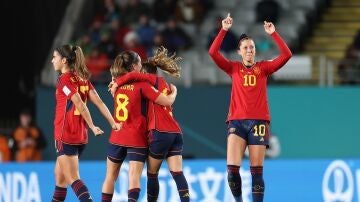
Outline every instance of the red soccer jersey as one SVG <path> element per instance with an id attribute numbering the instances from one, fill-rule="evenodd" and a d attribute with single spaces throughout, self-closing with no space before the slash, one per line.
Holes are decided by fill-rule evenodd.
<path id="1" fill-rule="evenodd" d="M 136 147 L 147 147 L 148 143 L 147 138 L 147 122 L 146 120 L 148 103 L 147 100 L 154 101 L 157 99 L 160 94 L 160 92 L 154 88 L 148 83 L 145 82 L 133 83 L 120 86 L 118 88 L 114 95 L 114 121 L 123 123 L 121 130 L 111 132 L 110 141 L 113 144 L 125 146 Z"/>
<path id="2" fill-rule="evenodd" d="M 266 88 L 268 76 L 279 69 L 289 60 L 292 55 L 290 50 L 277 32 L 270 35 L 277 45 L 280 51 L 280 55 L 273 60 L 256 62 L 252 67 L 248 68 L 240 62 L 236 61 L 230 61 L 222 56 L 219 50 L 223 39 L 226 33 L 222 28 L 209 49 L 209 54 L 218 66 L 220 68 L 228 74 L 232 79 L 232 85 L 230 105 L 227 121 L 243 119 L 253 119 L 266 120 L 270 121 L 270 117 L 267 96 L 267 88 Z"/>
<path id="3" fill-rule="evenodd" d="M 156 130 L 160 132 L 173 133 L 182 133 L 182 132 L 176 120 L 174 119 L 172 111 L 172 107 L 167 107 L 149 102 L 148 121 L 148 130 Z M 156 77 L 155 75 L 132 72 L 117 79 L 116 82 L 119 86 L 132 81 L 147 81 L 162 93 L 166 95 L 171 93 L 170 87 L 167 83 L 163 77 Z"/>
<path id="4" fill-rule="evenodd" d="M 88 81 L 82 80 L 72 72 L 67 72 L 59 76 L 57 81 L 56 88 L 56 104 L 54 126 L 54 132 L 55 140 L 59 140 L 68 144 L 82 144 L 87 143 L 88 137 L 88 131 L 86 123 L 79 112 L 71 101 L 71 97 L 74 93 L 78 92 L 80 95 L 83 102 L 86 102 L 89 94 L 90 90 L 94 89 L 93 85 Z"/>

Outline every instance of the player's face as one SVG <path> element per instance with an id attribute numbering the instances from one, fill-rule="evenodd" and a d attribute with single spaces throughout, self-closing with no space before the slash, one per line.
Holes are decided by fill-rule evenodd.
<path id="1" fill-rule="evenodd" d="M 239 48 L 238 53 L 242 58 L 245 61 L 249 62 L 253 62 L 255 57 L 256 52 L 255 47 L 254 41 L 250 39 L 246 39 L 242 41 Z"/>
<path id="2" fill-rule="evenodd" d="M 54 51 L 52 59 L 52 61 L 51 61 L 54 67 L 55 71 L 58 71 L 62 69 L 63 65 L 64 65 L 63 60 L 60 54 L 56 51 Z"/>
<path id="3" fill-rule="evenodd" d="M 138 72 L 140 72 L 142 67 L 141 60 L 140 56 L 138 56 L 138 62 L 135 64 L 133 64 L 133 71 Z"/>

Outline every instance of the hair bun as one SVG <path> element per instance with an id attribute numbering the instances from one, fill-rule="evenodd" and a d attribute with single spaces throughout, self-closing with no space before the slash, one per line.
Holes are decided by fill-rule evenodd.
<path id="1" fill-rule="evenodd" d="M 247 38 L 251 38 L 246 34 L 245 33 L 241 34 L 241 35 L 239 39 L 240 41 Z"/>

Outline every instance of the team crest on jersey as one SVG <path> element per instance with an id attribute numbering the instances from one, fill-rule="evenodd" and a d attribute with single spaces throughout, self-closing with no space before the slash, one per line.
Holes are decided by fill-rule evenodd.
<path id="1" fill-rule="evenodd" d="M 162 94 L 167 95 L 168 95 L 168 89 L 166 87 L 162 92 Z"/>
<path id="2" fill-rule="evenodd" d="M 255 66 L 253 71 L 254 71 L 255 74 L 258 75 L 261 73 L 261 69 L 257 66 Z"/>

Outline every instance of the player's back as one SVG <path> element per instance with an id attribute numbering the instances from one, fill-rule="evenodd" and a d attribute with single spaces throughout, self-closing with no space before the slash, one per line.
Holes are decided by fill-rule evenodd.
<path id="1" fill-rule="evenodd" d="M 170 106 L 166 107 L 158 104 L 153 103 L 153 110 L 149 110 L 148 118 L 149 118 L 148 128 L 150 130 L 154 129 L 160 132 L 181 133 L 181 130 L 177 122 L 173 116 L 172 107 Z M 155 83 L 154 87 L 159 90 L 159 91 L 165 95 L 169 95 L 171 93 L 171 89 L 169 84 L 167 83 L 163 77 L 158 77 L 156 82 Z"/>
<path id="2" fill-rule="evenodd" d="M 117 131 L 112 131 L 110 138 L 110 142 L 114 144 L 137 147 L 143 147 L 147 146 L 146 128 L 147 124 L 146 119 L 148 102 L 147 98 L 145 94 L 146 89 L 150 88 L 150 84 L 143 82 L 137 83 L 132 83 L 119 86 L 117 90 L 114 95 L 114 117 L 115 121 L 123 124 L 121 130 Z"/>

